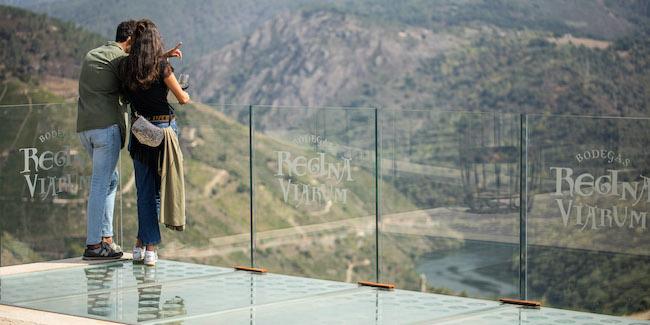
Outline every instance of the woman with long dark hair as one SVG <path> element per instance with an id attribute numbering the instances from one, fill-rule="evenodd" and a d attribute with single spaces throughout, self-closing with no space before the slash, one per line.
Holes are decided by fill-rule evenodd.
<path id="1" fill-rule="evenodd" d="M 123 83 L 124 91 L 131 104 L 132 116 L 136 115 L 145 118 L 155 125 L 162 128 L 171 127 L 177 135 L 178 129 L 175 118 L 174 109 L 168 102 L 167 97 L 170 90 L 182 105 L 190 101 L 189 95 L 184 91 L 173 73 L 173 69 L 164 52 L 161 37 L 155 24 L 146 18 L 137 22 L 129 55 L 120 64 L 120 72 Z M 161 240 L 159 226 L 161 177 L 158 172 L 159 160 L 163 152 L 163 146 L 151 147 L 141 143 L 132 133 L 129 144 L 129 149 L 134 165 L 137 194 L 138 228 L 137 240 L 133 250 L 133 261 L 142 261 L 147 265 L 155 265 L 157 258 L 155 247 Z"/>

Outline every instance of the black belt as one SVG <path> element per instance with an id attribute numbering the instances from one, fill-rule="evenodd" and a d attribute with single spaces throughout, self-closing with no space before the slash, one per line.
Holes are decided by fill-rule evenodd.
<path id="1" fill-rule="evenodd" d="M 175 120 L 175 115 L 171 114 L 173 115 L 156 115 L 148 117 L 144 117 L 148 120 L 154 122 L 170 122 L 174 120 Z"/>

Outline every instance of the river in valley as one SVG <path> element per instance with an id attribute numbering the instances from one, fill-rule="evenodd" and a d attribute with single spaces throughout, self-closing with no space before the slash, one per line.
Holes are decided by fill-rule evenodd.
<path id="1" fill-rule="evenodd" d="M 510 296 L 515 296 L 518 291 L 518 274 L 515 267 L 519 250 L 518 246 L 511 244 L 466 240 L 461 248 L 432 253 L 422 257 L 416 269 L 418 273 L 425 275 L 429 287 L 450 289 L 457 294 L 464 292 L 469 296 L 490 298 Z"/>

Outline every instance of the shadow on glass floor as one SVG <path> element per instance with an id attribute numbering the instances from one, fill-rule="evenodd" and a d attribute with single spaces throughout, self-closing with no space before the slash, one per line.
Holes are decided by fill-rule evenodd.
<path id="1" fill-rule="evenodd" d="M 650 322 L 636 321 L 623 318 L 546 308 L 538 310 L 523 309 L 493 301 L 397 290 L 387 291 L 346 283 L 274 274 L 257 274 L 225 268 L 169 261 L 161 261 L 153 268 L 127 262 L 121 262 L 85 267 L 0 277 L 0 303 L 5 304 L 72 315 L 128 323 L 163 324 L 321 324 L 341 323 L 346 324 L 427 324 L 431 323 L 468 324 L 555 324 L 559 323 L 582 324 L 650 324 Z"/>

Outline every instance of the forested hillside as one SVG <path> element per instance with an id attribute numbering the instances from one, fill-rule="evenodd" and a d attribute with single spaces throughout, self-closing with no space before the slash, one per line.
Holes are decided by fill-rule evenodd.
<path id="1" fill-rule="evenodd" d="M 89 33 L 68 22 L 64 22 L 23 10 L 0 5 L 0 79 L 16 78 L 26 82 L 38 82 L 42 76 L 51 76 L 69 78 L 76 78 L 79 72 L 80 64 L 84 54 L 90 49 L 102 43 L 104 40 L 96 34 Z"/>
<path id="2" fill-rule="evenodd" d="M 6 6 L 0 6 L 0 104 L 7 104 L 30 103 L 60 101 L 65 98 L 73 97 L 76 92 L 76 81 L 84 54 L 90 49 L 101 44 L 105 41 L 99 36 L 85 31 L 71 23 L 53 19 L 41 14 L 37 14 L 24 10 Z"/>

